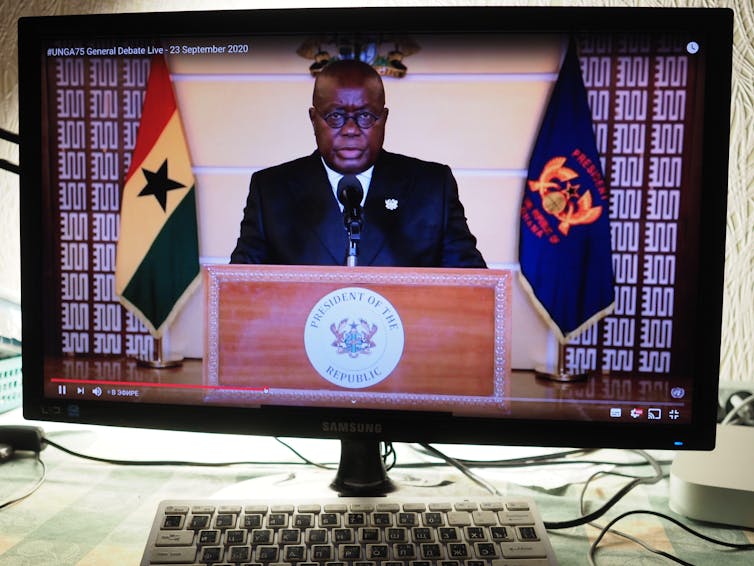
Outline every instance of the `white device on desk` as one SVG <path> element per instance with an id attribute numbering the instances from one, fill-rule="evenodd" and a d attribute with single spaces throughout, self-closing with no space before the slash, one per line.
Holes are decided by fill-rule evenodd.
<path id="1" fill-rule="evenodd" d="M 696 520 L 754 528 L 754 427 L 727 425 L 718 427 L 716 448 L 710 452 L 688 452 L 678 453 L 671 467 L 669 505 L 673 511 Z"/>

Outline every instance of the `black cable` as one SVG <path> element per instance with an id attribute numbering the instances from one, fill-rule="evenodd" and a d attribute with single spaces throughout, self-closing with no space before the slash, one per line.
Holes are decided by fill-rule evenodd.
<path id="1" fill-rule="evenodd" d="M 599 543 L 610 530 L 613 525 L 624 518 L 631 515 L 638 514 L 646 514 L 656 516 L 672 523 L 691 534 L 707 542 L 735 550 L 754 550 L 754 544 L 748 543 L 732 543 L 714 538 L 695 530 L 672 517 L 662 513 L 650 510 L 632 510 L 621 514 L 611 520 L 602 530 L 590 547 L 589 552 L 589 558 L 592 563 Z M 681 559 L 663 551 L 657 551 L 663 556 L 681 564 L 693 566 L 689 563 Z"/>
<path id="2" fill-rule="evenodd" d="M 395 450 L 392 442 L 385 442 L 381 444 L 383 449 L 382 452 L 382 458 L 386 471 L 390 471 L 393 467 L 397 465 L 397 454 Z"/>
<path id="3" fill-rule="evenodd" d="M 619 461 L 582 459 L 567 459 L 568 456 L 582 451 L 570 451 L 566 452 L 555 453 L 517 459 L 490 461 L 479 461 L 460 459 L 458 460 L 468 466 L 477 467 L 491 467 L 495 468 L 526 467 L 557 465 L 583 464 L 596 465 L 608 465 L 616 467 L 631 467 L 646 466 L 648 462 L 644 460 L 624 462 Z M 672 460 L 661 460 L 657 462 L 662 465 L 668 465 L 672 463 Z"/>
<path id="4" fill-rule="evenodd" d="M 245 461 L 211 462 L 177 461 L 159 460 L 155 461 L 127 460 L 104 458 L 80 453 L 65 447 L 51 440 L 45 436 L 43 442 L 63 452 L 76 457 L 98 462 L 118 465 L 131 466 L 184 466 L 207 467 L 227 467 L 241 465 L 303 465 L 310 463 L 305 460 L 301 462 L 281 461 Z"/>
<path id="5" fill-rule="evenodd" d="M 319 468 L 329 470 L 333 470 L 337 469 L 330 465 L 318 463 L 311 460 L 307 458 L 295 449 L 290 445 L 278 437 L 274 437 L 276 441 L 285 447 L 302 460 L 303 463 Z"/>
<path id="6" fill-rule="evenodd" d="M 428 444 L 424 443 L 420 443 L 420 446 L 430 453 L 457 469 L 473 482 L 480 486 L 491 494 L 497 496 L 501 495 L 495 486 L 473 473 L 466 465 Z"/>
<path id="7" fill-rule="evenodd" d="M 595 465 L 608 465 L 616 467 L 628 467 L 647 466 L 647 461 L 643 459 L 638 461 L 623 462 L 619 461 L 580 459 L 566 459 L 569 455 L 594 453 L 597 449 L 571 449 L 557 452 L 511 459 L 493 460 L 475 460 L 456 458 L 456 461 L 468 467 L 491 468 L 528 467 L 554 465 L 586 464 Z M 673 460 L 660 460 L 659 464 L 666 465 L 671 464 Z"/>
<path id="8" fill-rule="evenodd" d="M 596 520 L 601 517 L 627 494 L 636 487 L 643 484 L 650 485 L 658 482 L 663 478 L 664 473 L 658 461 L 645 452 L 640 450 L 633 451 L 641 455 L 645 459 L 648 464 L 652 466 L 655 472 L 655 476 L 642 476 L 636 478 L 624 486 L 605 503 L 595 511 L 574 519 L 563 521 L 545 521 L 544 525 L 547 530 L 553 530 L 569 528 L 586 524 Z"/>
<path id="9" fill-rule="evenodd" d="M 535 465 L 528 462 L 546 461 L 555 458 L 562 458 L 569 455 L 587 453 L 592 450 L 574 449 L 557 452 L 544 454 L 525 457 L 499 460 L 474 460 L 459 458 L 455 458 L 455 461 L 463 464 L 467 466 L 480 467 L 503 467 L 523 465 Z M 419 452 L 435 455 L 434 448 L 428 450 L 426 443 L 418 445 L 425 450 L 415 449 Z"/>
<path id="10" fill-rule="evenodd" d="M 608 475 L 633 479 L 637 477 L 631 475 L 618 472 L 608 471 L 597 471 L 587 479 L 582 488 L 579 499 L 579 509 L 582 516 L 586 513 L 584 497 L 591 482 L 601 475 Z M 680 560 L 679 558 L 666 552 L 651 546 L 647 543 L 638 538 L 613 528 L 612 533 L 622 537 L 640 546 L 646 550 L 654 554 L 659 555 L 674 561 Z M 599 531 L 603 530 L 604 526 L 600 525 L 595 522 L 588 523 Z M 592 556 L 588 556 L 590 566 L 596 566 Z M 666 473 L 664 477 L 668 477 Z"/>

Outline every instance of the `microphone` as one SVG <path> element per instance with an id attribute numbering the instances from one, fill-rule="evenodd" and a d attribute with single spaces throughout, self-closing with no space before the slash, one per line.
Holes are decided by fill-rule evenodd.
<path id="1" fill-rule="evenodd" d="M 355 175 L 346 175 L 338 182 L 337 194 L 339 202 L 343 205 L 344 220 L 347 230 L 353 222 L 361 222 L 361 203 L 364 193 L 361 184 Z"/>
<path id="2" fill-rule="evenodd" d="M 344 222 L 348 238 L 348 242 L 346 254 L 346 265 L 352 267 L 357 265 L 358 249 L 361 236 L 362 221 L 361 214 L 361 202 L 364 192 L 360 182 L 355 175 L 346 175 L 338 182 L 337 192 L 338 200 L 343 206 Z"/>

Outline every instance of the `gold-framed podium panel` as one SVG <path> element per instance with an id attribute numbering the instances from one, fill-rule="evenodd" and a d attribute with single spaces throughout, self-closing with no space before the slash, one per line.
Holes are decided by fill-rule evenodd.
<path id="1" fill-rule="evenodd" d="M 248 404 L 312 404 L 320 406 L 399 407 L 471 413 L 505 408 L 510 370 L 510 309 L 511 275 L 510 271 L 471 269 L 358 268 L 295 266 L 220 265 L 205 267 L 206 321 L 206 351 L 204 359 L 204 380 L 208 388 L 208 400 Z M 364 314 L 348 320 L 351 327 L 372 328 L 374 352 L 365 351 L 368 364 L 379 357 L 379 346 L 399 324 L 403 336 L 390 372 L 366 370 L 351 373 L 334 370 L 326 360 L 321 367 L 315 359 L 321 355 L 334 360 L 347 360 L 349 353 L 343 345 L 342 337 L 349 329 L 345 319 L 335 315 L 334 304 L 350 300 L 365 308 Z M 312 326 L 320 333 L 319 342 L 311 342 Z"/>

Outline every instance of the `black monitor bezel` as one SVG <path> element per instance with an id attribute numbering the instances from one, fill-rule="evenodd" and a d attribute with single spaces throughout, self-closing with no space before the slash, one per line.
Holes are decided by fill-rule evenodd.
<path id="1" fill-rule="evenodd" d="M 138 13 L 77 16 L 20 18 L 19 23 L 19 101 L 21 189 L 21 272 L 23 340 L 23 409 L 25 418 L 120 426 L 263 435 L 335 438 L 363 436 L 394 441 L 557 446 L 710 449 L 714 446 L 721 333 L 730 112 L 733 12 L 727 9 L 665 8 L 465 7 L 427 7 L 419 8 L 350 8 Z M 701 205 L 706 220 L 701 226 L 699 255 L 700 277 L 696 308 L 706 331 L 698 333 L 694 350 L 700 353 L 692 401 L 695 413 L 690 424 L 662 424 L 455 417 L 437 414 L 295 407 L 252 409 L 218 407 L 79 401 L 74 415 L 66 402 L 44 397 L 42 334 L 45 314 L 38 284 L 45 270 L 39 250 L 42 244 L 41 151 L 42 146 L 40 53 L 43 42 L 50 39 L 180 36 L 213 36 L 228 34 L 320 33 L 330 31 L 387 32 L 431 31 L 454 33 L 530 32 L 557 33 L 596 31 L 610 32 L 673 31 L 697 33 L 704 36 L 707 59 L 704 105 L 705 120 L 701 187 L 704 187 Z M 324 430 L 321 423 L 335 421 L 368 426 L 345 427 L 343 431 Z"/>

